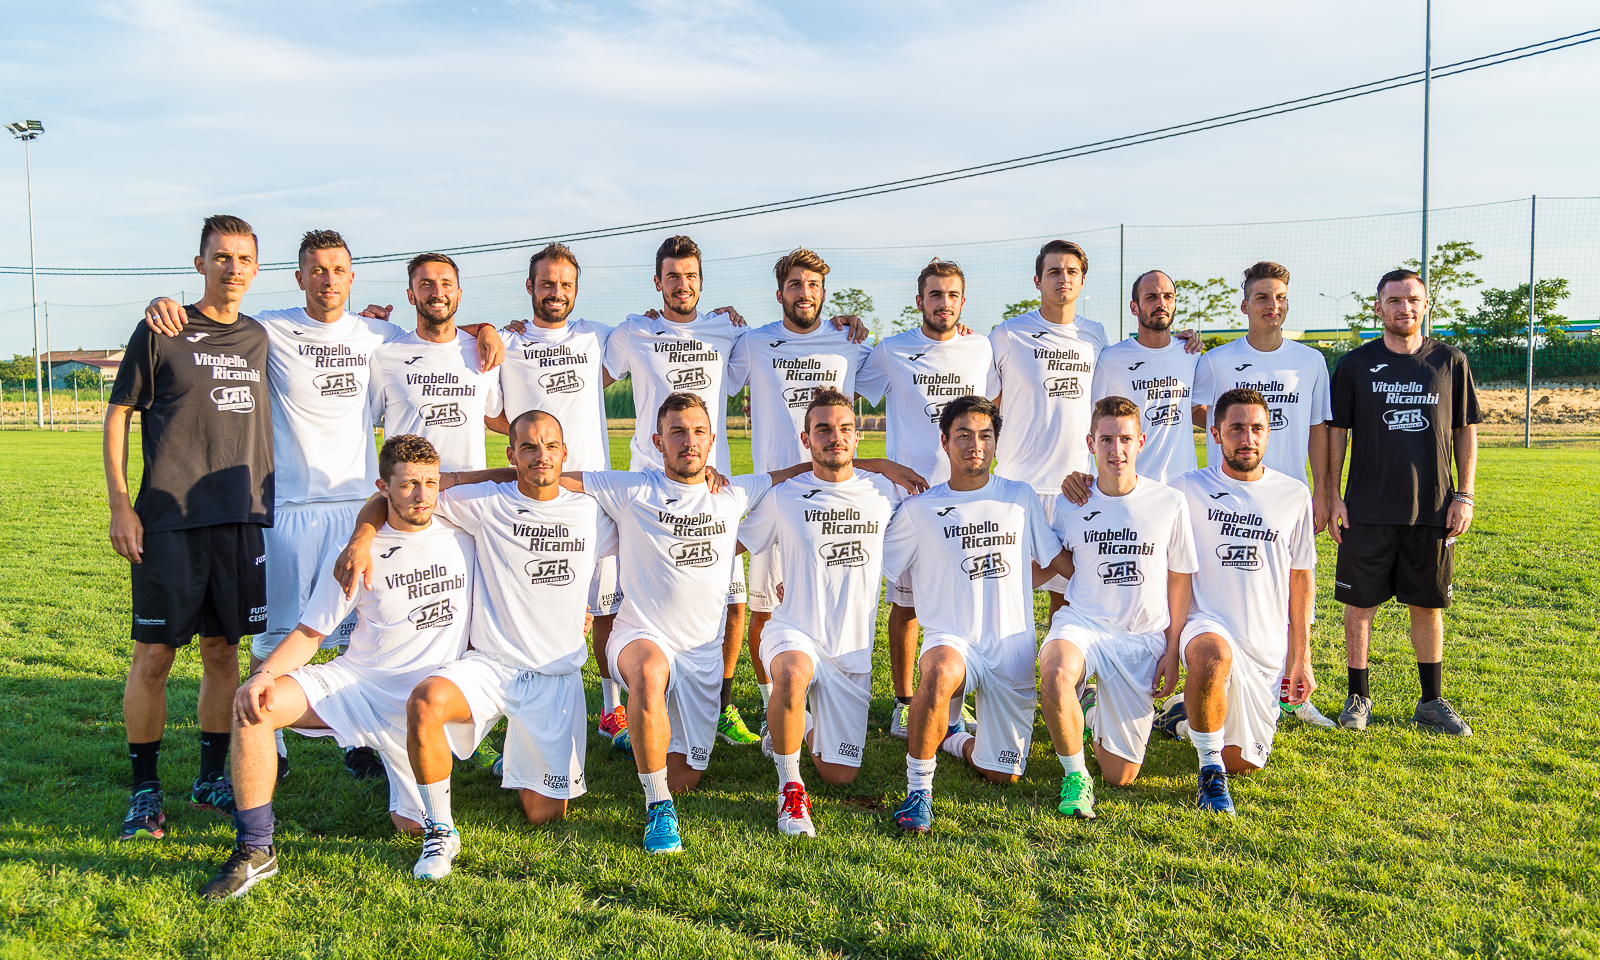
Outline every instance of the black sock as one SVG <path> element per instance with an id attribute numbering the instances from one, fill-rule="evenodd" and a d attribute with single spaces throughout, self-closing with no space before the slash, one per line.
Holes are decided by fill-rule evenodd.
<path id="1" fill-rule="evenodd" d="M 144 784 L 155 783 L 159 789 L 158 761 L 161 739 L 146 743 L 128 743 L 132 771 L 133 789 L 137 790 Z"/>
<path id="2" fill-rule="evenodd" d="M 725 678 L 722 682 L 720 698 L 720 707 L 725 710 L 732 702 L 732 696 L 733 678 Z"/>
<path id="3" fill-rule="evenodd" d="M 1369 685 L 1369 668 L 1361 668 L 1347 667 L 1348 679 L 1348 694 L 1370 698 Z"/>
<path id="4" fill-rule="evenodd" d="M 248 810 L 236 809 L 234 817 L 236 829 L 236 842 L 241 845 L 253 848 L 266 848 L 272 846 L 275 821 L 271 800 L 265 804 Z"/>
<path id="5" fill-rule="evenodd" d="M 908 696 L 903 697 L 896 695 L 895 700 L 898 705 L 909 705 L 912 701 L 912 697 Z"/>
<path id="6" fill-rule="evenodd" d="M 202 781 L 209 780 L 223 773 L 232 735 L 228 731 L 214 733 L 201 731 L 200 736 L 200 777 Z"/>
<path id="7" fill-rule="evenodd" d="M 1421 692 L 1421 700 L 1425 702 L 1441 699 L 1442 695 L 1442 661 L 1433 663 L 1417 663 Z"/>

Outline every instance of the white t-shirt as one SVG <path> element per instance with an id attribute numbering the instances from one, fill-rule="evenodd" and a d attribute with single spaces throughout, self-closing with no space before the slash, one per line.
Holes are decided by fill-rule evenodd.
<path id="1" fill-rule="evenodd" d="M 925 647 L 941 642 L 964 648 L 1017 641 L 1035 642 L 1031 562 L 1048 566 L 1062 550 L 1036 493 L 1027 484 L 992 475 L 983 488 L 972 491 L 954 491 L 945 483 L 902 501 L 889 527 L 884 544 L 883 576 L 893 580 L 910 570 Z"/>
<path id="2" fill-rule="evenodd" d="M 1091 392 L 1093 402 L 1112 395 L 1127 398 L 1142 409 L 1146 444 L 1137 457 L 1138 474 L 1163 483 L 1198 467 L 1191 411 L 1198 355 L 1186 353 L 1184 341 L 1174 339 L 1164 348 L 1148 348 L 1131 338 L 1105 348 L 1097 361 Z"/>
<path id="3" fill-rule="evenodd" d="M 1177 477 L 1171 485 L 1187 498 L 1199 570 L 1194 578 L 1191 610 L 1226 626 L 1243 651 L 1265 669 L 1281 669 L 1287 642 L 1290 569 L 1314 569 L 1316 560 L 1310 492 L 1304 483 L 1268 467 L 1260 480 L 1248 482 L 1231 479 L 1216 465 Z"/>
<path id="4" fill-rule="evenodd" d="M 799 438 L 804 429 L 805 412 L 817 387 L 832 387 L 852 399 L 856 393 L 856 375 L 872 350 L 866 343 L 851 344 L 848 330 L 836 330 L 830 322 L 821 321 L 809 333 L 797 334 L 778 321 L 750 331 L 735 345 L 728 369 L 729 393 L 747 384 L 751 387 L 751 450 L 755 472 L 779 471 L 810 459 Z"/>
<path id="5" fill-rule="evenodd" d="M 562 675 L 580 671 L 589 654 L 583 630 L 591 577 L 598 557 L 616 554 L 617 528 L 592 497 L 563 490 L 551 501 L 536 501 L 521 494 L 515 482 L 484 483 L 451 487 L 439 495 L 437 512 L 475 537 L 479 579 L 473 594 L 472 648 L 511 667 L 550 675 Z"/>
<path id="6" fill-rule="evenodd" d="M 1098 324 L 1078 316 L 1069 324 L 1050 323 L 1036 310 L 999 323 L 989 335 L 999 376 L 1002 414 L 1009 427 L 1001 431 L 996 450 L 996 474 L 1030 484 L 1039 494 L 1054 495 L 1069 472 L 1090 470 L 1093 462 L 1083 438 L 1088 434 L 1091 409 L 1090 388 L 1097 355 L 1104 346 L 1104 335 Z"/>
<path id="7" fill-rule="evenodd" d="M 889 481 L 877 474 L 858 470 L 844 482 L 823 481 L 810 471 L 774 487 L 740 525 L 739 538 L 755 554 L 781 543 L 780 570 L 785 599 L 775 608 L 768 630 L 782 625 L 808 636 L 846 673 L 869 673 L 880 591 L 884 537 L 895 509 L 896 496 Z"/>
<path id="8" fill-rule="evenodd" d="M 950 477 L 949 463 L 940 444 L 939 418 L 947 402 L 965 395 L 992 397 L 998 392 L 999 383 L 989 339 L 980 335 L 958 335 L 941 342 L 927 337 L 920 325 L 883 339 L 867 358 L 857 376 L 856 391 L 874 403 L 887 396 L 887 457 L 916 471 L 931 484 L 940 484 Z"/>
<path id="9" fill-rule="evenodd" d="M 630 442 L 630 471 L 662 466 L 662 456 L 652 443 L 659 406 L 671 392 L 689 392 L 701 397 L 707 405 L 716 439 L 707 463 L 726 474 L 730 463 L 726 438 L 726 397 L 738 389 L 727 384 L 726 367 L 735 345 L 748 328 L 735 326 L 727 314 L 699 314 L 687 324 L 629 314 L 625 321 L 612 330 L 604 349 L 604 366 L 615 380 L 631 374 L 637 427 Z"/>
<path id="10" fill-rule="evenodd" d="M 405 329 L 389 322 L 348 313 L 328 324 L 312 319 L 301 306 L 293 309 L 265 311 L 254 316 L 267 332 L 269 344 L 267 367 L 274 434 L 275 504 L 329 502 L 364 499 L 372 493 L 377 473 L 376 448 L 369 409 L 370 357 L 378 347 L 405 334 Z"/>
<path id="11" fill-rule="evenodd" d="M 530 323 L 522 334 L 504 331 L 505 359 L 499 373 L 507 421 L 535 408 L 551 414 L 560 422 L 567 447 L 566 471 L 609 470 L 610 452 L 603 389 L 603 350 L 610 328 L 581 319 L 571 319 L 558 328 L 543 328 Z"/>
<path id="12" fill-rule="evenodd" d="M 1074 609 L 1123 631 L 1141 633 L 1164 631 L 1170 624 L 1167 583 L 1168 571 L 1193 574 L 1197 569 L 1186 500 L 1180 492 L 1147 477 L 1140 477 L 1133 491 L 1121 497 L 1107 496 L 1095 485 L 1086 504 L 1077 506 L 1058 494 L 1052 527 L 1066 550 L 1071 551 L 1075 573 L 1069 581 L 1066 598 Z"/>
<path id="13" fill-rule="evenodd" d="M 374 351 L 372 381 L 372 408 L 374 416 L 383 416 L 386 436 L 417 433 L 432 442 L 441 459 L 440 471 L 480 470 L 486 466 L 485 418 L 501 414 L 503 407 L 498 371 L 482 372 L 477 339 L 459 330 L 454 342 L 432 343 L 411 331 Z"/>
<path id="14" fill-rule="evenodd" d="M 1264 459 L 1266 466 L 1303 482 L 1306 478 L 1310 427 L 1332 419 L 1328 369 L 1323 355 L 1312 348 L 1286 338 L 1275 352 L 1261 352 L 1250 346 L 1245 336 L 1203 354 L 1197 366 L 1193 401 L 1208 407 L 1208 421 L 1214 422 L 1214 403 L 1225 391 L 1246 386 L 1262 393 L 1271 410 L 1271 429 Z M 1220 449 L 1207 430 L 1207 463 L 1212 466 L 1222 465 Z"/>
<path id="15" fill-rule="evenodd" d="M 734 476 L 720 493 L 713 495 L 706 484 L 684 484 L 668 478 L 662 471 L 653 469 L 637 472 L 584 472 L 584 487 L 617 524 L 619 540 L 619 582 L 624 599 L 613 628 L 612 643 L 646 637 L 673 650 L 686 651 L 723 641 L 727 598 L 732 575 L 740 520 L 771 487 L 771 477 L 766 473 Z"/>
<path id="16" fill-rule="evenodd" d="M 347 599 L 332 572 L 341 546 L 328 552 L 299 623 L 327 637 L 355 610 L 356 619 L 348 650 L 339 660 L 375 677 L 403 675 L 459 659 L 466 650 L 476 572 L 472 540 L 464 532 L 437 518 L 424 530 L 405 534 L 385 525 L 372 539 L 372 589 L 357 584 L 354 597 Z"/>

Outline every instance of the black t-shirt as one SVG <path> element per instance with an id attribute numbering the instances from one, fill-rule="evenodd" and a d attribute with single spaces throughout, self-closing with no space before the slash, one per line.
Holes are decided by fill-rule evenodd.
<path id="1" fill-rule="evenodd" d="M 144 473 L 134 507 L 146 531 L 178 530 L 227 523 L 272 524 L 274 499 L 271 409 L 266 379 L 268 339 L 264 328 L 247 315 L 228 325 L 211 320 L 190 305 L 183 333 L 170 339 L 140 323 L 131 336 L 108 402 L 141 410 Z"/>
<path id="2" fill-rule="evenodd" d="M 1481 421 L 1474 385 L 1466 356 L 1459 349 L 1429 338 L 1417 353 L 1408 355 L 1391 352 L 1380 338 L 1348 352 L 1339 362 L 1331 380 L 1332 408 L 1331 427 L 1349 429 L 1353 435 L 1348 479 L 1344 495 L 1351 523 L 1446 526 L 1446 514 L 1453 491 L 1453 430 Z"/>

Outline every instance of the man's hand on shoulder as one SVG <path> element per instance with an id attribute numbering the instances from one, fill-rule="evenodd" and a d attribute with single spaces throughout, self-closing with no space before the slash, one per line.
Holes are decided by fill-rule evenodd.
<path id="1" fill-rule="evenodd" d="M 1190 328 L 1173 333 L 1173 337 L 1184 342 L 1185 350 L 1187 354 L 1198 354 L 1203 352 L 1204 346 L 1198 330 Z"/>
<path id="2" fill-rule="evenodd" d="M 1095 479 L 1093 475 L 1081 472 L 1075 472 L 1067 474 L 1062 483 L 1061 492 L 1074 506 L 1082 506 L 1089 498 Z"/>
<path id="3" fill-rule="evenodd" d="M 168 337 L 177 337 L 183 330 L 187 321 L 187 315 L 184 306 L 171 298 L 156 298 L 147 306 L 144 316 L 145 323 L 154 331 Z"/>
<path id="4" fill-rule="evenodd" d="M 367 318 L 388 321 L 392 315 L 393 305 L 380 306 L 375 304 L 369 304 L 366 308 L 361 311 L 359 315 Z"/>

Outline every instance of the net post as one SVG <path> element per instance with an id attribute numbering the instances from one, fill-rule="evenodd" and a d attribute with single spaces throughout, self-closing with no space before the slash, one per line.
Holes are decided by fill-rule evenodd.
<path id="1" fill-rule="evenodd" d="M 1525 449 L 1531 448 L 1531 390 L 1534 366 L 1535 309 L 1535 257 L 1537 196 L 1533 195 L 1530 199 L 1529 276 L 1527 349 L 1526 362 L 1525 399 L 1525 432 L 1524 445 Z"/>

